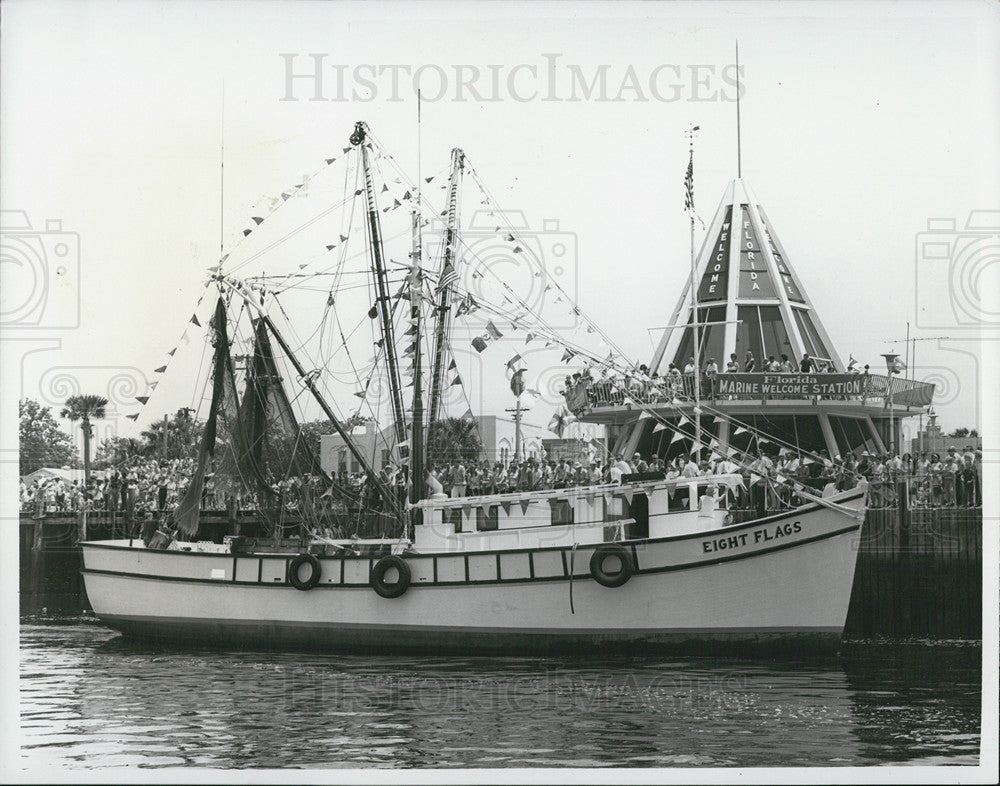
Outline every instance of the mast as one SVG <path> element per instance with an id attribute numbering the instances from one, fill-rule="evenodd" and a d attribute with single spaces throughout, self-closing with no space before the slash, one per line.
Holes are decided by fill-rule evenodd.
<path id="1" fill-rule="evenodd" d="M 412 215 L 412 236 L 411 269 L 409 284 L 411 328 L 414 332 L 413 377 L 412 425 L 410 435 L 410 502 L 415 504 L 425 496 L 424 462 L 425 456 L 424 449 L 422 383 L 422 345 L 421 318 L 423 295 L 422 256 L 422 242 L 421 185 L 422 181 L 421 154 L 422 147 L 421 132 L 421 91 L 417 89 L 417 185 L 415 205 Z M 414 524 L 422 523 L 420 508 L 413 508 L 412 519 Z"/>
<path id="2" fill-rule="evenodd" d="M 428 409 L 428 430 L 439 417 L 445 372 L 446 341 L 451 320 L 451 305 L 452 283 L 457 277 L 455 266 L 456 257 L 455 248 L 457 242 L 459 217 L 459 196 L 462 176 L 464 169 L 464 152 L 460 149 L 455 147 L 452 151 L 452 162 L 449 186 L 449 194 L 444 244 L 444 259 L 436 295 L 434 340 L 430 395 Z"/>
<path id="3" fill-rule="evenodd" d="M 422 276 L 421 265 L 421 216 L 418 199 L 418 206 L 412 213 L 413 248 L 411 255 L 411 271 L 409 283 L 411 329 L 414 331 L 414 345 L 413 362 L 414 384 L 412 410 L 412 423 L 410 439 L 410 502 L 415 503 L 424 498 L 424 468 L 422 378 L 421 358 L 422 354 L 421 341 Z"/>
<path id="4" fill-rule="evenodd" d="M 358 121 L 350 138 L 350 143 L 360 148 L 364 175 L 369 227 L 371 243 L 372 268 L 376 283 L 377 293 L 377 306 L 380 317 L 381 328 L 388 373 L 395 434 L 397 444 L 406 440 L 405 417 L 391 314 L 389 286 L 384 262 L 379 214 L 369 158 L 369 147 L 366 143 L 367 125 L 362 121 Z"/>

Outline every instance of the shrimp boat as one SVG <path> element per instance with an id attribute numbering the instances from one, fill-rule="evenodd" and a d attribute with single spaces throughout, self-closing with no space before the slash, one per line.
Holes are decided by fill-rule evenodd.
<path id="1" fill-rule="evenodd" d="M 366 272 L 374 303 L 364 316 L 378 338 L 369 378 L 355 394 L 363 402 L 376 387 L 389 421 L 382 458 L 406 483 L 397 489 L 376 466 L 377 451 L 358 445 L 346 420 L 327 399 L 330 358 L 313 364 L 274 313 L 285 314 L 274 279 L 247 280 L 223 272 L 224 257 L 207 284 L 219 292 L 209 327 L 213 363 L 205 383 L 210 405 L 194 474 L 177 507 L 140 538 L 82 542 L 83 575 L 89 600 L 100 621 L 132 638 L 267 648 L 484 653 L 569 651 L 579 653 L 717 647 L 727 649 L 835 647 L 844 630 L 867 494 L 862 486 L 832 493 L 797 484 L 793 506 L 778 513 L 734 522 L 732 495 L 744 483 L 737 451 L 725 451 L 727 473 L 668 478 L 663 472 L 628 473 L 619 481 L 446 497 L 434 473 L 432 438 L 446 419 L 460 341 L 456 322 L 481 320 L 469 328 L 476 357 L 487 358 L 502 344 L 496 322 L 507 323 L 550 348 L 630 379 L 641 373 L 626 359 L 568 342 L 538 314 L 544 306 L 528 302 L 501 279 L 494 304 L 482 280 L 490 276 L 459 227 L 463 175 L 479 180 L 462 151 L 452 151 L 443 212 L 418 187 L 402 177 L 378 187 L 379 167 L 395 164 L 364 123 L 357 123 L 344 153 L 360 187 L 345 189 L 345 203 L 362 217 Z M 366 479 L 361 492 L 317 459 L 292 407 L 305 397 L 318 408 Z M 266 537 L 208 531 L 201 506 L 208 487 L 253 495 Z M 325 529 L 321 507 L 346 498 L 363 514 L 377 508 L 385 527 L 372 538 Z M 288 539 L 274 521 L 275 478 L 300 477 L 298 535 Z M 392 268 L 382 222 L 408 212 L 409 263 Z M 441 218 L 439 257 L 425 271 L 423 245 L 429 211 Z M 495 230 L 515 255 L 532 247 L 500 219 Z M 641 420 L 660 422 L 665 403 L 649 406 L 632 400 Z M 523 395 L 523 370 L 508 361 L 512 393 Z M 346 253 L 341 253 L 331 277 L 343 283 Z M 326 301 L 331 310 L 345 310 L 332 287 Z M 693 446 L 697 457 L 719 448 L 710 444 Z M 296 199 L 293 190 L 274 207 L 275 212 Z M 272 219 L 258 215 L 253 233 Z"/>

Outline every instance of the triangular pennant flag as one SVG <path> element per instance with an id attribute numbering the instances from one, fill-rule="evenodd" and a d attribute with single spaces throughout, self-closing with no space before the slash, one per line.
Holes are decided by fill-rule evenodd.
<path id="1" fill-rule="evenodd" d="M 329 165 L 336 161 L 336 158 L 328 158 L 330 159 L 325 159 L 326 164 Z"/>
<path id="2" fill-rule="evenodd" d="M 334 249 L 335 247 L 336 249 L 336 244 L 332 244 L 334 245 L 326 245 L 326 250 L 329 251 Z"/>
<path id="3" fill-rule="evenodd" d="M 127 415 L 126 418 L 132 420 L 137 420 L 138 416 L 139 416 L 137 412 L 136 414 L 131 415 Z"/>
<path id="4" fill-rule="evenodd" d="M 690 421 L 685 415 L 681 414 L 677 424 L 678 428 L 683 425 L 684 425 L 691 422 Z"/>
<path id="5" fill-rule="evenodd" d="M 747 432 L 747 429 L 742 427 L 737 427 L 734 431 L 734 435 L 738 435 Z"/>
<path id="6" fill-rule="evenodd" d="M 658 423 L 654 426 L 653 430 L 653 434 L 654 433 L 661 431 L 666 430 L 667 426 L 663 423 Z"/>
<path id="7" fill-rule="evenodd" d="M 647 410 L 643 410 L 639 416 L 639 420 L 649 419 L 654 416 Z"/>
<path id="8" fill-rule="evenodd" d="M 672 444 L 677 441 L 684 438 L 684 436 L 680 431 L 675 431 L 671 439 L 670 444 Z"/>
<path id="9" fill-rule="evenodd" d="M 574 353 L 570 350 L 566 349 L 562 355 L 561 362 L 567 362 L 574 357 Z"/>
<path id="10" fill-rule="evenodd" d="M 504 501 L 499 504 L 503 508 L 505 515 L 509 516 L 511 507 L 511 502 L 508 501 Z"/>
<path id="11" fill-rule="evenodd" d="M 448 370 L 453 370 L 457 368 L 457 364 L 455 360 L 453 358 L 448 365 Z"/>
<path id="12" fill-rule="evenodd" d="M 148 382 L 148 386 L 151 390 L 155 390 L 158 384 L 158 381 L 154 381 L 149 383 Z"/>
<path id="13" fill-rule="evenodd" d="M 359 398 L 364 398 L 366 394 L 366 391 L 358 391 L 360 392 L 355 392 L 354 395 Z"/>
<path id="14" fill-rule="evenodd" d="M 409 190 L 408 190 L 404 193 L 403 198 L 403 200 L 410 200 L 411 198 L 411 194 Z"/>
<path id="15" fill-rule="evenodd" d="M 393 209 L 400 207 L 401 207 L 401 203 L 399 199 L 394 199 Z"/>
<path id="16" fill-rule="evenodd" d="M 505 237 L 504 240 L 508 242 L 514 242 L 515 239 L 512 233 L 508 233 Z"/>
<path id="17" fill-rule="evenodd" d="M 250 229 L 244 229 L 243 232 L 244 237 L 249 236 L 252 232 L 252 230 Z"/>
<path id="18" fill-rule="evenodd" d="M 252 219 L 255 223 L 255 224 L 260 225 L 264 220 L 264 218 L 262 217 L 253 216 Z"/>
<path id="19" fill-rule="evenodd" d="M 513 248 L 513 253 L 520 253 L 524 250 L 519 246 L 515 246 L 514 250 Z"/>
<path id="20" fill-rule="evenodd" d="M 622 493 L 628 504 L 630 504 L 633 498 L 634 494 L 634 489 L 629 487 L 624 489 Z"/>
<path id="21" fill-rule="evenodd" d="M 343 149 L 343 153 L 348 153 L 353 149 L 349 146 L 344 148 Z"/>
<path id="22" fill-rule="evenodd" d="M 389 189 L 387 185 L 385 184 L 384 183 L 381 193 L 385 193 L 388 192 Z"/>
<path id="23" fill-rule="evenodd" d="M 342 243 L 347 241 L 348 239 L 348 237 L 341 234 L 340 236 L 339 234 L 340 242 Z"/>
<path id="24" fill-rule="evenodd" d="M 456 375 L 455 377 L 450 384 L 450 386 L 459 385 L 461 385 L 461 380 L 459 375 Z"/>
<path id="25" fill-rule="evenodd" d="M 289 193 L 282 193 L 281 196 L 282 201 L 286 201 L 290 198 L 291 194 Z"/>
<path id="26" fill-rule="evenodd" d="M 530 343 L 536 337 L 534 333 L 529 332 L 526 336 L 525 343 L 526 344 Z"/>
<path id="27" fill-rule="evenodd" d="M 520 499 L 519 504 L 521 509 L 522 515 L 525 515 L 530 505 L 530 499 Z"/>
<path id="28" fill-rule="evenodd" d="M 168 366 L 164 365 L 154 369 L 154 373 L 164 373 L 167 367 Z"/>
<path id="29" fill-rule="evenodd" d="M 167 354 L 172 357 L 176 351 L 177 347 L 172 348 Z"/>
<path id="30" fill-rule="evenodd" d="M 198 321 L 197 316 L 193 314 L 190 321 L 193 324 L 200 327 L 201 323 Z"/>
<path id="31" fill-rule="evenodd" d="M 148 402 L 149 398 L 148 396 L 138 396 L 134 398 L 141 403 L 140 404 L 144 405 Z"/>

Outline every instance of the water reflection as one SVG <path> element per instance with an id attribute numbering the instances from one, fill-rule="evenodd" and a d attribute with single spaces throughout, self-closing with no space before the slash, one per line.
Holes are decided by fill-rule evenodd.
<path id="1" fill-rule="evenodd" d="M 825 661 L 768 663 L 718 659 L 418 658 L 163 650 L 130 643 L 94 624 L 27 625 L 22 628 L 22 718 L 24 764 L 83 768 L 129 766 L 297 767 L 724 766 L 826 765 L 895 762 L 942 756 L 956 763 L 974 763 L 978 753 L 979 703 L 979 647 L 874 644 L 849 647 L 842 657 Z"/>

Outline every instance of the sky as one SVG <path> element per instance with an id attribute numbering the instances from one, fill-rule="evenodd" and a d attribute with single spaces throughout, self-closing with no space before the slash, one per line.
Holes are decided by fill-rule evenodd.
<path id="1" fill-rule="evenodd" d="M 283 227 L 300 227 L 344 196 L 346 161 L 324 168 L 324 159 L 341 156 L 355 121 L 364 119 L 404 171 L 437 176 L 424 195 L 443 209 L 442 180 L 451 148 L 459 146 L 503 209 L 523 212 L 532 244 L 569 249 L 558 275 L 581 309 L 631 361 L 646 362 L 688 275 L 688 235 L 682 184 L 688 156 L 685 128 L 700 125 L 695 155 L 695 204 L 707 225 L 736 167 L 735 44 L 740 50 L 742 175 L 759 197 L 792 264 L 841 355 L 880 367 L 883 351 L 903 354 L 908 322 L 914 342 L 913 377 L 937 383 L 941 426 L 982 428 L 996 397 L 986 397 L 1000 324 L 997 223 L 987 216 L 965 231 L 971 211 L 1000 210 L 998 29 L 995 3 L 554 4 L 16 2 L 4 4 L 0 113 L 3 117 L 0 199 L 4 212 L 4 418 L 14 391 L 57 408 L 70 392 L 102 392 L 114 405 L 98 436 L 134 435 L 153 419 L 187 405 L 205 412 L 201 391 L 207 356 L 204 330 L 212 295 L 196 306 L 223 245 L 229 271 L 293 272 L 340 232 L 334 216 L 296 235 L 291 249 L 268 249 Z M 512 404 L 503 364 L 522 342 L 518 337 L 503 350 L 458 355 L 458 370 L 474 410 L 498 411 Z M 540 351 L 525 354 L 526 379 L 545 393 L 526 419 L 545 425 L 554 404 L 547 392 L 562 373 L 557 350 Z M 310 353 L 317 358 L 325 294 L 309 300 L 289 295 L 295 338 L 313 336 Z M 242 231 L 266 202 L 321 170 L 298 200 L 243 241 Z M 398 260 L 409 250 L 405 215 L 386 216 L 387 254 Z M 336 411 L 349 415 L 359 405 L 348 377 L 327 384 Z M 11 262 L 6 251 L 43 248 L 47 280 Z M 467 177 L 462 218 L 470 219 L 481 195 Z M 354 360 L 368 361 L 372 347 L 361 331 Z M 424 97 L 419 135 L 416 119 L 415 73 Z M 920 250 L 929 238 L 938 258 Z M 319 61 L 323 83 L 309 76 Z M 153 372 L 169 360 L 169 375 Z"/>

